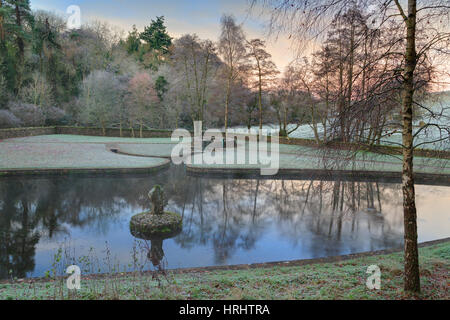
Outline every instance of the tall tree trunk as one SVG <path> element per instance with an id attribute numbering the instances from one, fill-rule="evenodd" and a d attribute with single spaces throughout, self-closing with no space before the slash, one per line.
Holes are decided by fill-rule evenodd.
<path id="1" fill-rule="evenodd" d="M 414 90 L 414 73 L 417 59 L 415 37 L 416 39 L 416 12 L 417 14 L 416 0 L 408 0 L 408 16 L 406 21 L 407 29 L 405 60 L 404 82 L 402 108 L 403 128 L 403 159 L 402 182 L 404 217 L 404 254 L 405 262 L 404 268 L 405 272 L 404 287 L 405 291 L 420 292 L 419 260 L 418 257 L 417 232 L 417 217 L 415 201 L 415 191 L 413 173 L 413 133 L 412 129 L 413 117 L 412 109 Z"/>
<path id="2" fill-rule="evenodd" d="M 225 132 L 227 131 L 228 125 L 228 113 L 229 103 L 231 92 L 231 85 L 232 79 L 232 75 L 231 73 L 227 82 L 227 86 L 226 97 L 225 106 L 224 125 Z"/>
<path id="3" fill-rule="evenodd" d="M 202 84 L 202 95 L 200 120 L 203 122 L 204 120 L 204 114 L 206 101 L 206 97 L 207 83 L 208 75 L 209 67 L 208 69 L 209 61 L 211 53 L 208 48 L 204 66 L 204 70 L 202 75 L 203 79 Z"/>
<path id="4" fill-rule="evenodd" d="M 339 40 L 339 89 L 338 102 L 337 100 L 339 118 L 340 132 L 340 140 L 344 142 L 346 141 L 345 138 L 345 103 L 344 80 L 344 72 L 343 53 L 342 42 L 343 41 Z"/>
<path id="5" fill-rule="evenodd" d="M 17 95 L 18 95 L 22 86 L 22 77 L 24 69 L 24 54 L 25 46 L 24 41 L 22 37 L 19 32 L 17 36 L 16 37 L 16 42 L 18 49 L 18 63 L 16 66 L 16 86 L 15 90 Z M 17 3 L 15 6 L 16 23 L 19 29 L 20 31 L 22 27 L 22 18 L 19 6 Z"/>
<path id="6" fill-rule="evenodd" d="M 258 98 L 259 116 L 259 128 L 261 132 L 262 130 L 263 123 L 262 108 L 262 72 L 259 60 L 257 58 L 258 76 Z"/>
<path id="7" fill-rule="evenodd" d="M 18 35 L 17 38 L 17 44 L 19 51 L 19 58 L 21 62 L 23 62 L 24 56 L 24 43 L 23 39 L 21 35 Z M 21 28 L 22 24 L 22 19 L 20 9 L 18 4 L 16 4 L 15 9 L 16 19 L 16 23 L 19 28 Z"/>
<path id="8" fill-rule="evenodd" d="M 3 45 L 3 43 L 5 39 L 5 35 L 3 23 L 4 19 L 3 16 L 0 16 L 0 45 Z M 3 5 L 3 1 L 1 0 L 0 1 L 0 11 Z"/>
<path id="9" fill-rule="evenodd" d="M 321 143 L 319 133 L 318 135 L 318 130 L 316 120 L 314 115 L 315 115 L 314 107 L 311 102 L 310 106 L 311 114 L 311 119 L 312 127 L 314 135 L 316 142 L 319 145 Z"/>

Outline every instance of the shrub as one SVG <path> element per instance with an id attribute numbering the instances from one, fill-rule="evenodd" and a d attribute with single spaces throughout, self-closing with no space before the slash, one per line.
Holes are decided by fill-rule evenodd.
<path id="1" fill-rule="evenodd" d="M 19 102 L 9 102 L 7 106 L 10 112 L 22 122 L 22 126 L 32 127 L 43 126 L 45 123 L 45 116 L 43 110 L 39 107 L 35 105 Z"/>
<path id="2" fill-rule="evenodd" d="M 9 128 L 20 127 L 22 123 L 20 119 L 19 119 L 12 113 L 8 110 L 0 110 L 0 128 Z"/>
<path id="3" fill-rule="evenodd" d="M 45 109 L 44 113 L 45 117 L 45 124 L 50 126 L 55 125 L 66 124 L 67 122 L 67 116 L 64 110 L 61 109 L 56 107 L 49 107 Z"/>

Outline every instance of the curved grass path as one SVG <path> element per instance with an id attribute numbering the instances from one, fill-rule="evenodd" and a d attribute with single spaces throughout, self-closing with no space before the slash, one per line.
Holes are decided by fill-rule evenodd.
<path id="1" fill-rule="evenodd" d="M 111 149 L 116 149 L 119 154 L 134 156 L 145 157 L 154 157 L 171 158 L 172 149 L 174 148 L 175 144 L 163 143 L 147 143 L 143 144 L 129 143 L 115 143 L 113 144 L 108 144 L 107 147 Z"/>
<path id="2" fill-rule="evenodd" d="M 152 172 L 170 165 L 170 160 L 154 157 L 139 157 L 116 154 L 110 151 L 107 144 L 116 140 L 124 142 L 131 140 L 150 140 L 156 146 L 166 145 L 168 139 L 129 139 L 75 136 L 64 135 L 64 136 L 53 135 L 49 136 L 39 136 L 4 140 L 0 142 L 0 175 L 27 174 L 43 174 L 81 172 Z"/>

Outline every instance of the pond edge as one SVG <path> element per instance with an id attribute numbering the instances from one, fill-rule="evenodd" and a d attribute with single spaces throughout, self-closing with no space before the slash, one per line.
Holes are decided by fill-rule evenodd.
<path id="1" fill-rule="evenodd" d="M 214 271 L 232 271 L 256 269 L 261 269 L 277 267 L 293 267 L 317 264 L 340 262 L 367 257 L 399 253 L 403 251 L 403 246 L 394 248 L 372 251 L 335 256 L 295 260 L 270 262 L 262 263 L 228 265 L 199 267 L 183 268 L 167 269 L 167 271 L 173 274 L 189 274 L 202 273 Z M 58 277 L 55 279 L 50 279 L 43 277 L 38 277 L 34 278 L 27 278 L 14 281 L 10 280 L 0 280 L 0 284 L 28 283 L 43 282 L 51 282 L 66 277 Z M 418 248 L 422 248 L 450 242 L 450 237 L 418 243 Z M 112 275 L 105 273 L 99 274 L 90 274 L 82 276 L 82 279 L 106 279 Z M 112 276 L 123 276 L 132 275 L 136 272 L 124 272 Z M 145 271 L 140 274 L 143 276 L 152 274 L 152 271 Z"/>

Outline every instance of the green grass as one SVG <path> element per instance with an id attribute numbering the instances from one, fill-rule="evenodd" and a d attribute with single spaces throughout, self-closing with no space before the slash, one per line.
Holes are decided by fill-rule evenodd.
<path id="1" fill-rule="evenodd" d="M 65 288 L 64 279 L 44 282 L 38 281 L 31 283 L 12 283 L 0 284 L 0 299 L 79 299 L 83 300 L 106 299 L 240 299 L 248 300 L 257 299 L 450 299 L 448 271 L 450 266 L 450 241 L 420 249 L 420 262 L 422 291 L 420 295 L 407 294 L 403 290 L 403 253 L 364 257 L 333 263 L 312 264 L 294 267 L 274 267 L 240 270 L 202 271 L 185 273 L 173 273 L 169 271 L 166 277 L 159 276 L 159 281 L 154 280 L 150 274 L 117 274 L 107 277 L 82 279 L 82 290 L 75 292 L 68 292 Z M 365 271 L 369 265 L 378 265 L 381 269 L 381 290 L 367 290 L 365 283 L 368 276 Z"/>

